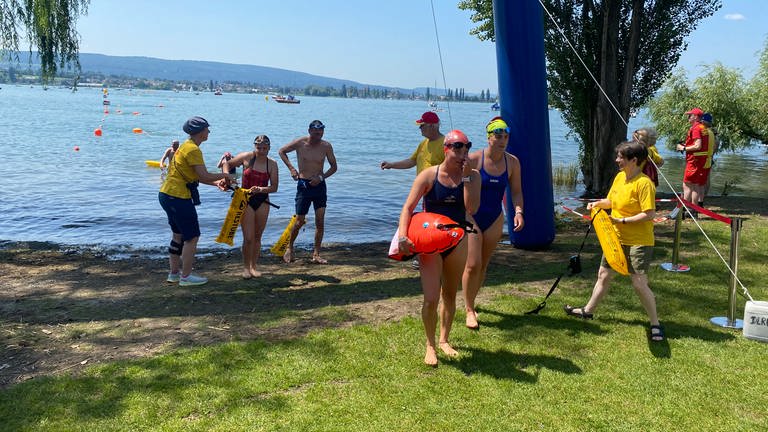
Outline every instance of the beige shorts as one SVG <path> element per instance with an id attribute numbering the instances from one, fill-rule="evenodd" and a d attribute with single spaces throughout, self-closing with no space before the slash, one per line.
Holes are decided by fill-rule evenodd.
<path id="1" fill-rule="evenodd" d="M 622 248 L 625 255 L 628 259 L 628 269 L 630 274 L 646 274 L 650 266 L 650 263 L 653 257 L 653 246 L 633 246 L 623 245 Z M 601 266 L 609 268 L 611 266 L 607 263 L 604 254 L 601 261 Z"/>

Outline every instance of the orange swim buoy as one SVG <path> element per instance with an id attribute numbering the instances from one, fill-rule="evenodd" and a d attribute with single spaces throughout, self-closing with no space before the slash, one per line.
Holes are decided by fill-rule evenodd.
<path id="1" fill-rule="evenodd" d="M 102 135 L 102 129 L 100 128 L 98 128 L 94 130 L 94 135 L 98 137 L 101 137 Z"/>
<path id="2" fill-rule="evenodd" d="M 402 261 L 410 259 L 414 254 L 431 254 L 443 252 L 457 245 L 463 238 L 467 229 L 467 225 L 458 223 L 446 216 L 428 212 L 419 212 L 412 215 L 408 230 L 408 237 L 414 245 L 411 251 L 412 255 L 403 255 L 399 253 L 398 246 L 399 237 L 397 231 L 390 245 L 388 256 L 393 259 Z"/>
<path id="3" fill-rule="evenodd" d="M 133 128 L 133 133 L 138 134 L 142 134 L 143 132 L 144 131 L 140 128 Z"/>

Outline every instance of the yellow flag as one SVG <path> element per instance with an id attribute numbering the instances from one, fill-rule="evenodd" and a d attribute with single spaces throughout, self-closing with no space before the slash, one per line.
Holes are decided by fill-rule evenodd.
<path id="1" fill-rule="evenodd" d="M 234 237 L 248 203 L 248 194 L 244 188 L 237 188 L 234 192 L 226 217 L 219 234 L 215 241 L 219 243 L 225 243 L 232 246 Z"/>
<path id="2" fill-rule="evenodd" d="M 296 222 L 298 216 L 293 215 L 285 229 L 277 241 L 270 250 L 274 255 L 282 257 L 285 253 L 290 239 L 291 233 Z"/>
<path id="3" fill-rule="evenodd" d="M 591 212 L 592 222 L 600 244 L 607 262 L 614 270 L 623 275 L 629 275 L 628 264 L 616 231 L 610 218 L 606 212 L 593 207 Z"/>

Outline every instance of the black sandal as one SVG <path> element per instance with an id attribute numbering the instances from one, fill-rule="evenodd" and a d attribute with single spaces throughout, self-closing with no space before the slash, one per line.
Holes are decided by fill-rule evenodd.
<path id="1" fill-rule="evenodd" d="M 650 328 L 650 335 L 649 337 L 651 341 L 656 342 L 661 342 L 665 340 L 665 336 L 663 328 L 661 325 L 651 325 Z"/>
<path id="2" fill-rule="evenodd" d="M 585 306 L 579 307 L 574 307 L 569 305 L 565 305 L 564 310 L 567 315 L 578 317 L 584 319 L 593 319 L 593 313 L 588 313 L 584 311 Z M 574 309 L 579 309 L 579 312 L 575 312 Z"/>

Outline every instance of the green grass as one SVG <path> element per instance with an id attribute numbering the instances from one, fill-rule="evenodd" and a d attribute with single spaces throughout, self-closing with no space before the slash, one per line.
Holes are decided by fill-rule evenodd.
<path id="1" fill-rule="evenodd" d="M 317 331 L 296 340 L 236 342 L 182 351 L 145 360 L 98 365 L 79 375 L 35 379 L 0 391 L 0 431 L 133 431 L 137 430 L 242 431 L 321 431 L 614 430 L 625 431 L 720 430 L 766 430 L 768 426 L 768 346 L 709 323 L 709 318 L 726 314 L 728 274 L 703 237 L 689 222 L 683 231 L 681 261 L 694 269 L 690 273 L 672 274 L 653 266 L 650 279 L 669 341 L 651 344 L 647 339 L 647 319 L 627 279 L 619 277 L 592 321 L 565 317 L 561 304 L 584 304 L 590 293 L 599 256 L 585 257 L 583 274 L 565 279 L 539 316 L 521 315 L 534 306 L 565 263 L 534 264 L 512 274 L 503 266 L 492 267 L 486 289 L 499 295 L 480 308 L 481 331 L 471 332 L 463 327 L 463 315 L 458 315 L 451 339 L 462 355 L 454 361 L 443 357 L 437 370 L 422 366 L 424 334 L 419 319 L 407 318 L 395 323 Z M 763 266 L 767 259 L 768 219 L 752 216 L 744 225 L 738 275 L 756 299 L 767 299 Z M 729 228 L 720 222 L 703 221 L 705 229 L 727 258 Z M 670 260 L 672 236 L 668 229 L 658 239 L 655 263 Z M 563 251 L 575 250 L 582 239 L 579 233 L 559 237 Z M 531 296 L 509 295 L 513 288 Z M 329 318 L 341 312 L 330 306 Z M 744 301 L 739 296 L 739 314 L 743 313 Z"/>

